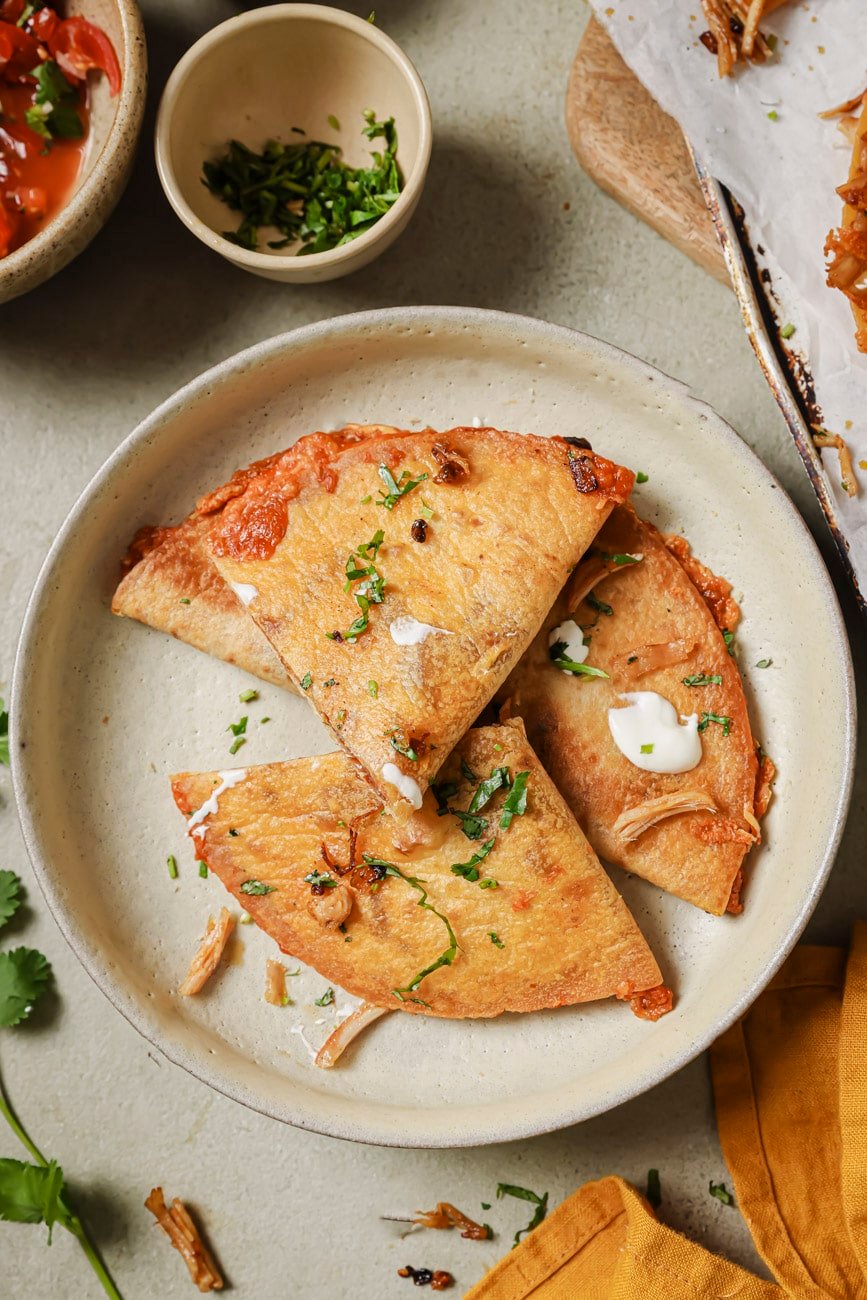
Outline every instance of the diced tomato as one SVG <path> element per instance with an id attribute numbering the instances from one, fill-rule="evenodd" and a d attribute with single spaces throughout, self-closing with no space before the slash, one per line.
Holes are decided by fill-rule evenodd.
<path id="1" fill-rule="evenodd" d="M 23 13 L 26 6 L 26 0 L 3 0 L 0 3 L 0 20 L 12 23 L 16 23 Z"/>
<path id="2" fill-rule="evenodd" d="M 10 210 L 2 200 L 0 200 L 0 258 L 7 256 L 12 249 L 14 245 L 18 227 L 18 215 Z"/>
<path id="3" fill-rule="evenodd" d="M 47 43 L 61 21 L 57 13 L 52 9 L 44 7 L 33 14 L 29 22 L 29 28 L 40 42 Z"/>
<path id="4" fill-rule="evenodd" d="M 121 70 L 113 45 L 102 30 L 82 17 L 73 17 L 60 22 L 47 39 L 49 51 L 67 77 L 77 80 L 85 80 L 89 70 L 100 70 L 106 74 L 111 94 L 115 95 L 119 92 L 121 84 Z"/>
<path id="5" fill-rule="evenodd" d="M 39 62 L 39 46 L 35 38 L 29 33 L 13 24 L 2 22 L 0 26 L 0 77 L 7 82 L 18 82 L 28 77 L 31 71 Z"/>

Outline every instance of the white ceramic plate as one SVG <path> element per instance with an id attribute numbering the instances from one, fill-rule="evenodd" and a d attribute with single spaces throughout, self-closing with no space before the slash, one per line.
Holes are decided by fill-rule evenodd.
<path id="1" fill-rule="evenodd" d="M 204 374 L 155 411 L 110 458 L 75 506 L 45 562 L 26 616 L 13 683 L 13 773 L 24 832 L 40 883 L 65 936 L 107 997 L 166 1055 L 220 1091 L 281 1120 L 345 1138 L 405 1146 L 469 1145 L 522 1137 L 579 1121 L 624 1101 L 668 1076 L 709 1044 L 754 998 L 790 949 L 817 900 L 842 829 L 852 777 L 855 703 L 848 646 L 833 590 L 813 541 L 781 488 L 727 425 L 679 384 L 606 344 L 568 330 L 513 316 L 452 307 L 377 311 L 324 322 L 258 345 Z M 325 981 L 310 970 L 289 981 L 296 1005 L 278 1010 L 263 1002 L 264 959 L 276 946 L 252 927 L 242 927 L 231 959 L 201 997 L 184 1000 L 175 994 L 208 914 L 227 899 L 217 879 L 200 879 L 166 780 L 176 770 L 221 768 L 325 751 L 330 742 L 306 703 L 270 686 L 249 706 L 237 701 L 250 682 L 240 671 L 108 612 L 120 556 L 138 524 L 180 519 L 198 496 L 237 467 L 290 443 L 297 435 L 358 420 L 445 427 L 474 421 L 530 432 L 588 436 L 596 449 L 650 475 L 634 495 L 638 509 L 663 528 L 684 531 L 703 560 L 732 579 L 745 611 L 737 639 L 757 736 L 780 767 L 764 845 L 751 855 L 745 914 L 714 919 L 638 880 L 614 874 L 677 994 L 676 1011 L 652 1026 L 615 1003 L 478 1022 L 449 1022 L 393 1015 L 376 1024 L 331 1073 L 314 1069 L 303 1037 L 318 1046 L 349 1002 L 340 992 L 334 1008 L 314 1007 Z M 251 717 L 246 748 L 232 761 L 226 727 L 244 712 Z M 177 854 L 181 876 L 172 883 L 165 869 L 167 853 Z M 522 484 L 514 483 L 514 510 L 521 510 Z"/>

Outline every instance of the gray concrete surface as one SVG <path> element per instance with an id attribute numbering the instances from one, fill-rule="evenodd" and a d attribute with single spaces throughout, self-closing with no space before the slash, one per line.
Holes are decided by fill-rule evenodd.
<path id="1" fill-rule="evenodd" d="M 187 379 L 245 345 L 296 325 L 360 308 L 401 303 L 464 303 L 513 310 L 582 328 L 630 350 L 684 380 L 732 422 L 788 488 L 834 564 L 806 478 L 743 335 L 735 298 L 594 188 L 571 157 L 561 114 L 567 73 L 588 13 L 570 0 L 526 0 L 519 5 L 482 0 L 378 0 L 377 19 L 413 56 L 430 91 L 436 143 L 426 195 L 411 228 L 391 252 L 354 278 L 317 288 L 284 288 L 232 270 L 183 231 L 159 191 L 149 147 L 154 105 L 169 69 L 195 37 L 239 8 L 227 0 L 143 0 L 152 64 L 151 110 L 131 187 L 112 221 L 88 252 L 47 286 L 0 311 L 0 436 L 4 488 L 0 513 L 0 690 L 8 687 L 18 627 L 38 567 L 69 506 L 101 462 L 142 416 Z M 0 771 L 0 865 L 18 870 L 28 883 L 28 907 L 12 938 L 42 947 L 55 966 L 58 994 L 29 1026 L 0 1034 L 0 1067 L 9 1090 L 39 1144 L 61 1161 L 126 1300 L 192 1295 L 185 1270 L 141 1206 L 155 1181 L 199 1208 L 236 1294 L 246 1300 L 377 1300 L 410 1295 L 395 1269 L 406 1262 L 452 1269 L 463 1291 L 507 1248 L 525 1207 L 496 1202 L 487 1215 L 499 1234 L 489 1246 L 432 1233 L 400 1240 L 398 1229 L 377 1219 L 449 1198 L 472 1213 L 502 1179 L 549 1192 L 554 1205 L 585 1180 L 616 1171 L 642 1184 L 649 1166 L 661 1169 L 666 1221 L 745 1265 L 758 1265 L 741 1215 L 707 1195 L 708 1179 L 727 1178 L 715 1135 L 706 1060 L 701 1059 L 650 1093 L 581 1127 L 525 1142 L 486 1149 L 427 1153 L 357 1147 L 282 1127 L 215 1094 L 161 1058 L 109 1005 L 68 950 L 37 892 L 20 838 L 8 777 Z M 101 1295 L 75 1243 L 59 1229 L 49 1250 L 42 1227 L 3 1225 L 0 1229 L 0 1293 L 11 1300 L 84 1299 Z M 838 863 L 808 933 L 815 942 L 844 942 L 853 917 L 867 915 L 863 850 L 865 787 L 861 776 Z M 0 1127 L 0 1155 L 21 1155 L 6 1127 Z M 809 653 L 809 610 L 796 610 L 804 628 L 804 652 Z M 846 603 L 853 640 L 864 636 Z M 769 557 L 768 582 L 786 556 Z"/>

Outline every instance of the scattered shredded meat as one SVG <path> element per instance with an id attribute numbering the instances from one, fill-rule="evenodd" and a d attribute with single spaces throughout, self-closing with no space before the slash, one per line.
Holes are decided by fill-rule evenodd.
<path id="1" fill-rule="evenodd" d="M 430 1286 L 432 1290 L 440 1291 L 450 1288 L 454 1283 L 454 1278 L 450 1273 L 444 1270 L 416 1269 L 411 1266 L 406 1266 L 397 1271 L 399 1277 L 411 1278 L 416 1286 Z"/>
<path id="2" fill-rule="evenodd" d="M 484 1240 L 489 1238 L 490 1231 L 487 1225 L 478 1224 L 448 1202 L 439 1202 L 432 1211 L 418 1211 L 413 1222 L 425 1228 L 434 1229 L 449 1229 L 455 1227 L 461 1228 L 461 1237 L 473 1240 Z"/>
<path id="3" fill-rule="evenodd" d="M 740 619 L 740 608 L 731 595 L 733 585 L 725 579 L 716 575 L 693 555 L 689 544 L 683 537 L 674 534 L 663 537 L 667 549 L 679 562 L 705 601 L 721 631 L 734 631 Z"/>
<path id="4" fill-rule="evenodd" d="M 867 98 L 867 97 L 867 90 L 862 95 L 820 115 L 827 118 L 841 112 L 849 112 L 862 104 L 860 116 L 847 133 L 851 135 L 852 153 L 848 179 L 835 189 L 844 204 L 841 226 L 829 232 L 824 249 L 826 257 L 830 259 L 826 268 L 826 281 L 829 287 L 836 288 L 849 299 L 856 322 L 856 344 L 860 351 L 867 352 Z M 841 458 L 841 472 L 845 488 L 849 495 L 855 495 L 855 481 L 850 458 L 848 468 L 843 463 L 842 441 L 822 444 L 815 438 L 817 445 L 837 445 Z"/>
<path id="5" fill-rule="evenodd" d="M 764 62 L 772 51 L 772 46 L 759 30 L 759 21 L 787 0 L 702 0 L 702 8 L 710 28 L 698 37 L 702 44 L 717 57 L 719 77 L 730 76 L 736 64 L 741 61 Z"/>
<path id="6" fill-rule="evenodd" d="M 618 666 L 631 678 L 637 679 L 650 672 L 677 665 L 687 660 L 695 648 L 695 642 L 680 639 L 664 643 L 647 644 L 633 648 L 625 656 L 621 656 Z"/>
<path id="7" fill-rule="evenodd" d="M 275 1006 L 285 1006 L 288 1000 L 286 984 L 286 968 L 284 964 L 274 959 L 268 959 L 266 965 L 266 979 L 264 997 L 266 1002 Z"/>
<path id="8" fill-rule="evenodd" d="M 440 468 L 434 477 L 433 482 L 440 484 L 451 484 L 460 482 L 468 477 L 470 470 L 469 462 L 464 455 L 438 441 L 432 448 L 432 454 Z"/>
<path id="9" fill-rule="evenodd" d="M 705 791 L 688 789 L 662 795 L 625 810 L 619 814 L 611 829 L 625 841 L 634 842 L 647 830 L 660 821 L 679 814 L 698 811 L 717 813 L 718 809 L 712 797 Z"/>
<path id="10" fill-rule="evenodd" d="M 813 442 L 819 448 L 834 448 L 838 451 L 841 485 L 850 497 L 856 496 L 858 492 L 858 481 L 856 477 L 850 449 L 844 439 L 838 434 L 831 434 L 818 426 L 810 425 L 813 432 Z M 867 306 L 867 297 L 865 297 L 865 306 Z"/>
<path id="11" fill-rule="evenodd" d="M 349 1045 L 365 1028 L 389 1012 L 390 1008 L 379 1007 L 364 1001 L 360 1006 L 347 1017 L 329 1036 L 316 1055 L 314 1063 L 317 1067 L 325 1069 L 332 1068 Z"/>
<path id="12" fill-rule="evenodd" d="M 629 982 L 617 990 L 616 996 L 620 1000 L 628 1001 L 632 1011 L 638 1018 L 656 1021 L 671 1010 L 673 1006 L 673 992 L 663 984 L 635 994 L 632 984 Z"/>
<path id="13" fill-rule="evenodd" d="M 166 1205 L 162 1187 L 156 1187 L 151 1191 L 144 1204 L 154 1216 L 158 1224 L 168 1237 L 172 1245 L 183 1257 L 193 1282 L 202 1293 L 223 1289 L 224 1281 L 213 1259 L 187 1209 L 180 1199 L 174 1198 L 169 1209 Z"/>
<path id="14" fill-rule="evenodd" d="M 199 993 L 218 967 L 227 943 L 235 924 L 234 918 L 224 906 L 216 922 L 213 917 L 209 917 L 207 928 L 203 940 L 191 963 L 186 977 L 178 990 L 182 996 L 191 996 Z"/>
<path id="15" fill-rule="evenodd" d="M 754 805 L 754 811 L 757 818 L 761 819 L 766 813 L 772 797 L 772 785 L 776 775 L 776 767 L 772 760 L 765 754 L 761 753 L 757 775 Z"/>
<path id="16" fill-rule="evenodd" d="M 354 893 L 346 884 L 340 883 L 334 886 L 326 888 L 320 893 L 312 892 L 307 905 L 307 911 L 318 923 L 326 927 L 335 927 L 345 922 L 351 912 L 354 901 Z"/>

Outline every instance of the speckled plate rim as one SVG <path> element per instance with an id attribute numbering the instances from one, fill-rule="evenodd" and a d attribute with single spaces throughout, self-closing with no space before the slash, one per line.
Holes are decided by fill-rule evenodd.
<path id="1" fill-rule="evenodd" d="M 167 1058 L 218 1091 L 255 1111 L 312 1131 L 349 1140 L 403 1148 L 466 1147 L 522 1139 L 563 1128 L 608 1111 L 662 1082 L 698 1056 L 747 1009 L 780 967 L 798 939 L 824 888 L 845 824 L 854 778 L 856 731 L 856 696 L 851 654 L 841 611 L 829 576 L 809 529 L 769 471 L 735 432 L 711 407 L 693 396 L 685 385 L 619 348 L 578 331 L 510 313 L 471 308 L 423 306 L 372 310 L 321 321 L 255 344 L 201 374 L 164 401 L 119 445 L 80 495 L 56 537 L 40 571 L 26 609 L 13 672 L 10 712 L 10 746 L 13 787 L 25 842 L 39 886 L 64 937 L 97 986 L 134 1027 Z M 583 349 L 655 383 L 705 421 L 707 431 L 748 468 L 754 484 L 768 494 L 769 504 L 787 516 L 804 540 L 803 558 L 830 621 L 838 648 L 844 731 L 839 738 L 837 798 L 829 821 L 831 832 L 779 948 L 760 975 L 747 984 L 723 1015 L 662 1062 L 651 1064 L 594 1102 L 572 1095 L 566 1103 L 523 1113 L 520 1119 L 499 1123 L 491 1107 L 480 1108 L 480 1119 L 446 1136 L 440 1127 L 426 1129 L 421 1114 L 412 1129 L 395 1130 L 394 1115 L 356 1120 L 354 1111 L 323 1097 L 318 1104 L 279 1105 L 234 1082 L 152 1025 L 142 1007 L 132 1004 L 122 985 L 91 946 L 72 909 L 63 902 L 42 848 L 33 813 L 24 795 L 27 758 L 19 742 L 20 720 L 27 711 L 26 678 L 35 643 L 41 604 L 52 583 L 68 543 L 91 502 L 179 412 L 234 382 L 235 378 L 299 345 L 340 339 L 381 328 L 438 326 L 512 331 L 539 342 Z"/>

